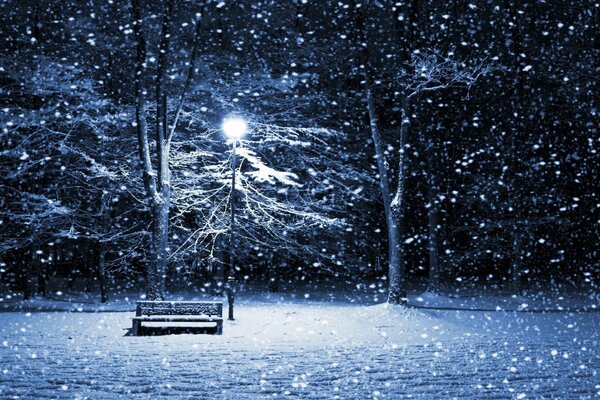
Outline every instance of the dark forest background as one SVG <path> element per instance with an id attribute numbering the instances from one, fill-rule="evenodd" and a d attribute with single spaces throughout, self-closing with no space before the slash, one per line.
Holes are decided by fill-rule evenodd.
<path id="1" fill-rule="evenodd" d="M 600 263 L 600 228 L 598 107 L 599 75 L 598 4 L 592 1 L 320 1 L 67 1 L 4 0 L 0 4 L 0 279 L 14 290 L 45 293 L 45 281 L 62 276 L 87 276 L 89 287 L 108 280 L 136 282 L 146 275 L 151 251 L 153 212 L 146 199 L 136 129 L 138 67 L 143 66 L 151 151 L 156 151 L 155 126 L 162 117 L 170 128 L 175 115 L 179 116 L 170 150 L 170 221 L 168 237 L 167 289 L 190 284 L 219 285 L 228 261 L 228 162 L 231 150 L 218 129 L 223 118 L 232 112 L 245 116 L 251 127 L 241 168 L 244 190 L 239 199 L 238 275 L 242 281 L 351 280 L 389 279 L 386 213 L 380 185 L 383 166 L 393 187 L 405 179 L 399 245 L 406 270 L 404 286 L 428 278 L 433 289 L 444 291 L 473 284 L 508 293 L 562 285 L 581 286 L 597 279 Z M 148 51 L 144 63 L 139 63 L 137 24 L 142 27 Z M 428 89 L 413 96 L 409 107 L 402 101 L 425 81 Z M 378 151 L 372 129 L 375 115 L 382 142 Z M 170 14 L 170 31 L 164 36 L 166 15 Z M 155 89 L 160 87 L 164 96 L 155 103 Z M 131 7 L 137 7 L 141 18 L 136 20 Z M 165 36 L 169 51 L 160 51 Z"/>

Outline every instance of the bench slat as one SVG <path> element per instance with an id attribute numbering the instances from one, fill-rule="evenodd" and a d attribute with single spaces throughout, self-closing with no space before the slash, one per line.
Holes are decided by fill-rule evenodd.
<path id="1" fill-rule="evenodd" d="M 146 316 L 140 317 L 134 317 L 133 319 L 138 321 L 149 322 L 203 322 L 215 322 L 224 320 L 220 317 L 200 316 Z"/>
<path id="2" fill-rule="evenodd" d="M 222 302 L 196 302 L 188 301 L 184 302 L 172 301 L 138 301 L 137 303 L 136 316 L 147 315 L 209 315 L 222 316 L 222 310 L 223 306 Z"/>

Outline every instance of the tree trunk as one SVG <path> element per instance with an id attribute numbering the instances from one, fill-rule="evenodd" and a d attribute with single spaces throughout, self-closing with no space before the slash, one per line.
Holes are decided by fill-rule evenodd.
<path id="1" fill-rule="evenodd" d="M 382 140 L 378 127 L 378 117 L 377 117 L 370 87 L 367 87 L 367 103 L 369 115 L 371 133 L 375 149 L 379 175 L 379 180 L 386 220 L 388 243 L 388 253 L 389 261 L 388 272 L 389 284 L 388 302 L 395 304 L 399 304 L 404 303 L 406 296 L 403 285 L 403 259 L 399 240 L 397 220 L 394 218 L 393 211 L 391 204 L 391 196 Z"/>
<path id="2" fill-rule="evenodd" d="M 106 270 L 105 259 L 106 251 L 102 243 L 100 247 L 98 255 L 98 274 L 100 293 L 100 298 L 102 304 L 108 302 L 108 294 L 106 274 Z"/>
<path id="3" fill-rule="evenodd" d="M 392 214 L 396 225 L 399 244 L 398 255 L 398 269 L 397 273 L 399 282 L 398 286 L 400 290 L 396 294 L 395 302 L 406 302 L 406 265 L 403 245 L 402 241 L 405 235 L 404 213 L 406 175 L 408 170 L 407 164 L 406 147 L 410 122 L 410 99 L 407 92 L 400 93 L 402 99 L 399 145 L 398 177 L 396 191 L 393 199 L 391 203 Z M 418 7 L 418 0 L 410 0 L 402 4 L 397 2 L 394 16 L 395 22 L 396 37 L 399 45 L 400 65 L 404 64 L 404 68 L 409 68 L 408 64 L 411 60 L 412 52 L 416 40 L 415 31 Z"/>
<path id="4" fill-rule="evenodd" d="M 440 293 L 440 279 L 439 256 L 439 227 L 439 205 L 436 191 L 432 182 L 433 176 L 430 177 L 429 198 L 430 207 L 428 211 L 429 238 L 428 242 L 429 262 L 429 274 L 428 291 L 432 293 Z"/>
<path id="5" fill-rule="evenodd" d="M 156 193 L 156 176 L 153 170 L 150 156 L 146 114 L 146 102 L 144 85 L 146 58 L 146 41 L 141 29 L 142 21 L 138 6 L 138 0 L 132 0 L 132 13 L 134 17 L 134 30 L 137 41 L 137 50 L 135 74 L 136 112 L 136 120 L 135 124 L 138 142 L 138 155 L 139 155 L 146 195 L 146 202 L 151 202 Z"/>
<path id="6" fill-rule="evenodd" d="M 27 300 L 31 299 L 32 295 L 31 286 L 31 261 L 27 255 L 29 253 L 24 252 L 21 259 L 22 269 L 22 274 L 23 282 L 22 280 L 23 292 L 23 300 Z"/>
<path id="7" fill-rule="evenodd" d="M 397 294 L 396 302 L 406 303 L 406 265 L 404 255 L 404 250 L 401 242 L 404 237 L 404 210 L 406 186 L 406 177 L 408 172 L 406 148 L 409 127 L 410 125 L 410 105 L 408 97 L 404 97 L 401 112 L 401 122 L 399 142 L 399 150 L 398 173 L 397 185 L 395 194 L 390 206 L 393 219 L 397 228 L 398 248 L 398 269 L 397 273 L 399 282 L 398 286 L 400 290 Z"/>
<path id="8" fill-rule="evenodd" d="M 85 286 L 84 291 L 87 293 L 91 293 L 93 289 L 94 283 L 94 262 L 95 260 L 94 251 L 89 242 L 86 242 L 86 249 L 85 251 L 86 255 L 85 259 L 83 263 L 83 267 L 85 267 Z"/>
<path id="9" fill-rule="evenodd" d="M 440 293 L 440 272 L 439 259 L 440 237 L 439 212 L 438 189 L 436 178 L 436 173 L 434 169 L 434 161 L 435 153 L 433 140 L 429 140 L 428 147 L 426 151 L 428 168 L 428 201 L 429 205 L 428 214 L 428 220 L 429 238 L 428 242 L 429 264 L 429 274 L 428 291 L 432 293 Z"/>
<path id="10" fill-rule="evenodd" d="M 150 263 L 151 267 L 148 272 L 148 280 L 147 295 L 150 300 L 163 300 L 165 297 L 166 269 L 167 265 L 168 228 L 169 208 L 169 202 L 163 197 L 162 203 L 155 205 L 153 215 L 153 223 L 152 245 L 154 256 Z"/>
<path id="11" fill-rule="evenodd" d="M 162 210 L 162 201 L 157 190 L 157 183 L 156 174 L 153 169 L 150 154 L 146 114 L 146 101 L 144 84 L 147 61 L 147 53 L 145 36 L 142 30 L 142 17 L 140 7 L 140 0 L 131 0 L 131 9 L 133 20 L 133 28 L 137 43 L 136 50 L 135 73 L 136 117 L 135 126 L 137 134 L 139 155 L 145 189 L 146 201 L 151 213 L 152 227 L 150 238 L 150 249 L 146 266 L 146 294 L 148 299 L 153 300 L 164 299 L 164 283 L 161 279 L 165 271 L 160 267 L 166 265 L 166 259 L 164 255 L 166 251 L 166 242 L 160 240 L 163 236 L 160 221 L 164 220 L 165 214 Z M 163 142 L 161 140 L 156 146 L 162 146 Z M 161 128 L 156 134 L 159 135 L 163 132 Z M 158 119 L 162 125 L 162 119 L 157 114 Z M 159 164 L 164 160 L 159 159 Z M 168 221 L 168 211 L 166 215 Z"/>
<path id="12" fill-rule="evenodd" d="M 511 274 L 512 292 L 516 295 L 520 294 L 521 288 L 521 281 L 522 259 L 523 261 L 522 252 L 522 238 L 521 233 L 515 232 L 513 238 L 514 253 L 512 269 L 511 270 Z"/>
<path id="13" fill-rule="evenodd" d="M 515 195 L 522 192 L 522 185 L 520 179 L 520 171 L 524 166 L 516 149 L 521 148 L 521 140 L 526 136 L 525 123 L 525 117 L 523 109 L 524 101 L 524 74 L 525 60 L 521 57 L 523 45 L 523 39 L 520 29 L 519 4 L 505 1 L 505 7 L 508 12 L 508 20 L 512 22 L 508 35 L 509 40 L 505 41 L 510 52 L 512 49 L 514 63 L 513 68 L 513 98 L 512 103 L 515 120 L 510 138 L 511 159 L 510 166 L 513 171 L 507 184 L 510 195 Z M 526 219 L 526 211 L 527 207 L 517 206 L 514 212 L 514 222 L 512 226 L 514 258 L 511 270 L 511 285 L 513 294 L 519 294 L 521 289 L 521 275 L 523 256 L 522 241 L 523 237 L 520 232 L 523 228 L 518 222 Z"/>
<path id="14" fill-rule="evenodd" d="M 37 281 L 37 293 L 42 296 L 46 296 L 46 291 L 47 271 L 46 264 L 41 263 L 38 268 Z"/>
<path id="15" fill-rule="evenodd" d="M 67 283 L 67 289 L 68 291 L 72 291 L 74 289 L 76 277 L 78 277 L 75 275 L 80 273 L 80 271 L 78 271 L 76 272 L 71 269 L 69 269 Z"/>
<path id="16" fill-rule="evenodd" d="M 157 188 L 157 195 L 152 203 L 153 215 L 152 225 L 153 229 L 152 237 L 154 252 L 154 257 L 151 261 L 152 266 L 149 275 L 148 297 L 152 300 L 163 300 L 165 296 L 165 290 L 167 258 L 170 194 L 169 147 L 167 131 L 167 97 L 164 86 L 166 76 L 171 27 L 174 4 L 174 0 L 166 0 L 165 5 L 158 55 L 156 89 L 156 141 L 158 181 Z"/>
<path id="17" fill-rule="evenodd" d="M 136 123 L 139 151 L 144 177 L 147 203 L 152 215 L 152 228 L 149 261 L 147 265 L 147 297 L 151 300 L 164 300 L 166 276 L 170 201 L 171 193 L 169 159 L 171 139 L 175 131 L 184 100 L 194 75 L 196 58 L 198 51 L 198 39 L 200 32 L 200 16 L 196 21 L 194 43 L 185 84 L 177 107 L 170 132 L 168 128 L 167 99 L 165 84 L 168 67 L 169 47 L 171 37 L 172 19 L 175 6 L 175 0 L 165 0 L 164 11 L 159 43 L 156 80 L 156 152 L 157 174 L 153 172 L 149 148 L 146 117 L 144 81 L 147 54 L 145 37 L 142 31 L 142 19 L 139 0 L 131 0 L 131 9 L 134 20 L 133 26 L 137 44 L 135 87 L 136 97 Z M 199 15 L 204 11 L 207 2 L 202 2 Z"/>
<path id="18" fill-rule="evenodd" d="M 364 21 L 365 7 L 357 8 L 357 4 L 353 4 L 356 11 L 357 36 L 361 51 L 360 55 L 361 67 L 363 71 L 367 105 L 371 134 L 375 149 L 379 176 L 379 180 L 383 203 L 387 229 L 389 261 L 388 270 L 388 302 L 392 304 L 406 304 L 405 279 L 405 268 L 401 245 L 399 241 L 401 237 L 400 213 L 395 213 L 391 198 L 390 186 L 383 142 L 379 130 L 379 124 L 373 97 L 372 75 L 368 39 L 368 33 Z"/>
<path id="19" fill-rule="evenodd" d="M 278 268 L 280 268 L 276 266 L 272 266 L 270 270 L 268 286 L 269 290 L 269 292 L 274 293 L 280 292 L 279 291 L 279 279 Z"/>

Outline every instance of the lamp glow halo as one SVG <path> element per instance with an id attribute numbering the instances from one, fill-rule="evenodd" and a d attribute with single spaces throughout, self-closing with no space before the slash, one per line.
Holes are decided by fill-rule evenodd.
<path id="1" fill-rule="evenodd" d="M 232 116 L 224 119 L 221 127 L 225 136 L 229 139 L 235 140 L 239 140 L 246 134 L 248 130 L 248 126 L 246 121 L 241 118 L 236 116 Z"/>

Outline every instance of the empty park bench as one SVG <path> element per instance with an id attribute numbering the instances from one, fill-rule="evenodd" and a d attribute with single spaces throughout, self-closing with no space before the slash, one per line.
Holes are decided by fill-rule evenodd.
<path id="1" fill-rule="evenodd" d="M 223 330 L 223 320 L 222 316 L 223 308 L 223 302 L 182 301 L 137 301 L 136 315 L 133 319 L 132 332 L 133 336 L 138 336 L 142 327 L 142 322 L 159 322 L 170 323 L 174 322 L 197 323 L 207 323 L 212 322 L 216 323 L 216 334 L 221 335 Z"/>

